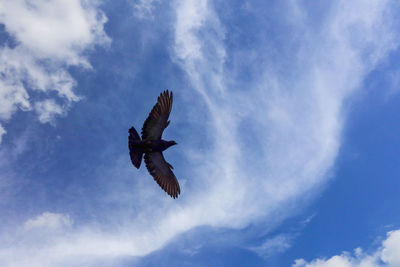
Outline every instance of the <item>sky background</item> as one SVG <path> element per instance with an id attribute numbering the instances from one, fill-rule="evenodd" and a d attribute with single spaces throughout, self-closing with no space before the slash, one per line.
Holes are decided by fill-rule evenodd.
<path id="1" fill-rule="evenodd" d="M 396 1 L 380 0 L 360 1 L 216 1 L 198 0 L 178 1 L 142 0 L 136 1 L 24 0 L 0 1 L 0 266 L 288 266 L 297 267 L 400 266 L 400 104 L 400 4 Z M 164 153 L 181 185 L 181 195 L 175 201 L 161 190 L 144 167 L 138 170 L 131 165 L 127 145 L 128 129 L 132 126 L 139 130 L 159 95 L 165 88 L 174 91 L 174 101 L 170 125 L 162 136 L 179 144 Z"/>

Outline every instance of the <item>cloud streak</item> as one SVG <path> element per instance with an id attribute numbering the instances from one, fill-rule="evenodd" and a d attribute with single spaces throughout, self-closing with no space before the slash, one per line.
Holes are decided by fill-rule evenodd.
<path id="1" fill-rule="evenodd" d="M 70 218 L 66 215 L 47 212 L 46 212 L 41 215 L 29 220 L 25 222 L 24 226 L 25 230 L 30 230 L 35 228 L 39 228 L 56 229 L 72 225 L 72 222 Z"/>

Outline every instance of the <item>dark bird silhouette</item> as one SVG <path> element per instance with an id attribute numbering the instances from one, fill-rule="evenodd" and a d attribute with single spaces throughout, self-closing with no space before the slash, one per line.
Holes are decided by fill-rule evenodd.
<path id="1" fill-rule="evenodd" d="M 171 146 L 176 145 L 176 141 L 167 141 L 162 139 L 162 134 L 165 128 L 169 125 L 170 121 L 168 120 L 172 107 L 173 95 L 167 90 L 160 94 L 157 101 L 143 125 L 141 134 L 143 135 L 141 139 L 134 127 L 130 127 L 128 142 L 131 161 L 134 166 L 139 169 L 142 161 L 143 153 L 146 167 L 160 187 L 172 197 L 177 198 L 180 193 L 180 189 L 179 184 L 172 170 L 173 168 L 165 159 L 162 152 Z"/>

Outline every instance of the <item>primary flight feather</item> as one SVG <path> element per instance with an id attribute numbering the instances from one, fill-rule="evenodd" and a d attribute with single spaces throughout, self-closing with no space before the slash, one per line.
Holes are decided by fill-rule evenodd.
<path id="1" fill-rule="evenodd" d="M 173 168 L 165 159 L 162 152 L 171 146 L 177 143 L 174 141 L 167 141 L 162 139 L 162 134 L 165 128 L 169 125 L 170 121 L 168 120 L 172 107 L 173 95 L 167 90 L 160 94 L 157 101 L 143 125 L 141 135 L 142 135 L 141 139 L 134 127 L 130 127 L 128 142 L 131 161 L 134 166 L 139 169 L 144 153 L 144 159 L 147 169 L 154 179 L 164 191 L 173 198 L 177 198 L 180 193 L 180 189 L 179 184 L 172 170 Z"/>

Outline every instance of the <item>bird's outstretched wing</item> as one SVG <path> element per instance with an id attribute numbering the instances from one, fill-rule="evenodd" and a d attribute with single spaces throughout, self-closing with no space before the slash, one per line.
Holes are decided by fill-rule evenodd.
<path id="1" fill-rule="evenodd" d="M 172 108 L 173 95 L 166 90 L 159 96 L 157 101 L 143 125 L 142 132 L 142 140 L 157 140 L 161 139 L 162 134 L 164 130 L 169 124 L 168 118 Z"/>
<path id="2" fill-rule="evenodd" d="M 174 174 L 171 169 L 172 167 L 165 159 L 161 152 L 150 152 L 145 154 L 144 158 L 146 166 L 149 172 L 154 178 L 154 179 L 164 191 L 168 193 L 172 198 L 177 198 L 180 193 L 180 189 L 179 184 Z"/>

